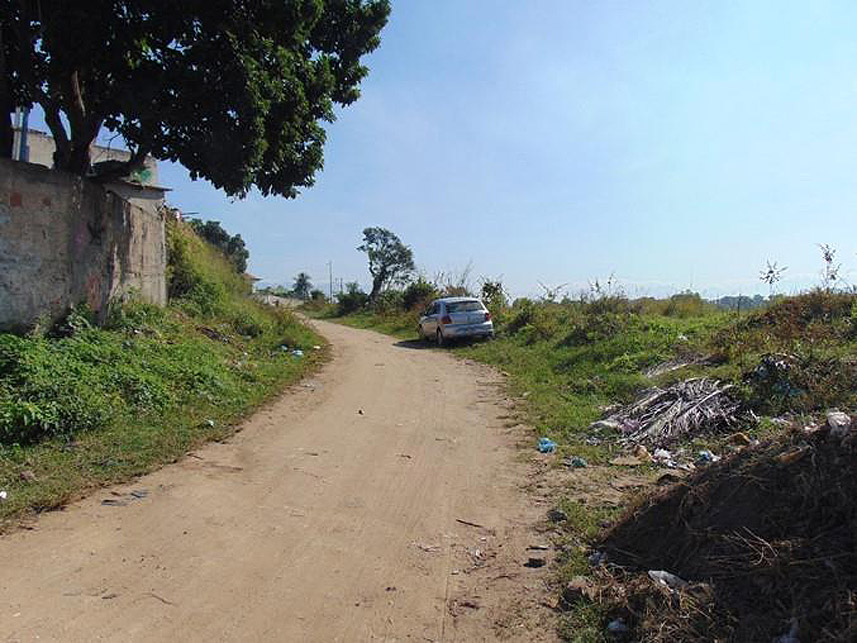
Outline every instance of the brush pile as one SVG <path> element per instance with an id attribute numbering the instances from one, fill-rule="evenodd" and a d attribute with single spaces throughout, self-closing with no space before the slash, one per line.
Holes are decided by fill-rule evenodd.
<path id="1" fill-rule="evenodd" d="M 731 393 L 733 386 L 711 378 L 692 378 L 677 383 L 664 389 L 655 387 L 644 392 L 637 401 L 619 409 L 597 424 L 614 427 L 624 434 L 624 441 L 631 443 L 643 443 L 653 447 L 666 447 L 680 440 L 691 438 L 701 434 L 718 432 L 728 430 L 738 423 L 741 404 Z"/>
<path id="2" fill-rule="evenodd" d="M 735 456 L 701 471 L 686 481 L 657 492 L 630 510 L 597 546 L 611 564 L 596 571 L 612 619 L 620 618 L 627 626 L 629 640 L 658 641 L 732 640 L 737 641 L 857 641 L 857 430 L 828 420 L 826 427 L 812 426 L 755 448 L 747 448 Z M 663 569 L 681 579 L 681 587 L 667 587 L 651 579 Z"/>

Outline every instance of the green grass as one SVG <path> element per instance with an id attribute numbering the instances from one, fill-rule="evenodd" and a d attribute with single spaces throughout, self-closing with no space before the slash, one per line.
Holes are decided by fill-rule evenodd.
<path id="1" fill-rule="evenodd" d="M 408 316 L 398 315 L 376 315 L 365 311 L 342 317 L 324 317 L 353 328 L 370 329 L 403 339 L 416 339 L 416 322 Z"/>
<path id="2" fill-rule="evenodd" d="M 328 352 L 312 348 L 324 341 L 290 313 L 261 306 L 250 299 L 245 281 L 230 269 L 224 258 L 181 225 L 173 223 L 169 231 L 172 302 L 166 309 L 131 301 L 115 307 L 103 327 L 96 327 L 85 310 L 74 310 L 64 321 L 48 330 L 37 329 L 27 337 L 0 334 L 0 488 L 9 495 L 0 506 L 0 521 L 18 517 L 31 510 L 54 508 L 96 487 L 129 479 L 175 460 L 205 441 L 227 437 L 241 418 L 319 364 Z M 301 358 L 281 349 L 284 345 L 305 350 Z"/>

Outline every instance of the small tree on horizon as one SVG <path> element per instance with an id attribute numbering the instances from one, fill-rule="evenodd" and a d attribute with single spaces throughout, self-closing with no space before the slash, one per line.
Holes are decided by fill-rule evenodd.
<path id="1" fill-rule="evenodd" d="M 311 277 L 305 272 L 300 272 L 295 278 L 293 289 L 294 296 L 300 299 L 305 300 L 309 299 L 310 293 L 313 288 L 311 281 Z"/>
<path id="2" fill-rule="evenodd" d="M 372 289 L 369 295 L 369 302 L 374 303 L 381 291 L 386 287 L 394 283 L 405 281 L 415 269 L 412 250 L 402 242 L 396 234 L 384 228 L 378 227 L 370 227 L 363 230 L 364 242 L 356 249 L 367 254 L 369 263 L 369 271 L 372 277 Z"/>
<path id="3" fill-rule="evenodd" d="M 777 262 L 766 261 L 766 268 L 760 272 L 760 280 L 767 284 L 769 287 L 769 298 L 772 298 L 774 294 L 776 285 L 782 278 L 783 274 L 788 268 L 784 266 L 780 267 Z"/>
<path id="4" fill-rule="evenodd" d="M 819 249 L 821 250 L 824 267 L 822 273 L 822 279 L 824 290 L 828 293 L 836 289 L 836 284 L 840 281 L 841 264 L 836 262 L 836 249 L 828 244 L 818 244 Z"/>

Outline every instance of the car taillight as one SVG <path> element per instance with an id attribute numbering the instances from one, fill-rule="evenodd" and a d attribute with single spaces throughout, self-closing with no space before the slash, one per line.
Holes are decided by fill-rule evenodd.
<path id="1" fill-rule="evenodd" d="M 489 312 L 485 312 L 485 316 L 484 321 L 486 321 L 486 322 L 491 320 L 491 313 Z"/>
<path id="2" fill-rule="evenodd" d="M 445 325 L 448 324 L 452 324 L 452 320 L 450 316 L 449 315 L 445 315 L 441 318 L 440 322 Z"/>

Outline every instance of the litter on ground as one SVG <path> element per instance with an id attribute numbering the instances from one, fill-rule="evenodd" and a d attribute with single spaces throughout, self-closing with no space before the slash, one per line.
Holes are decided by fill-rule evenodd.
<path id="1" fill-rule="evenodd" d="M 556 451 L 557 445 L 555 442 L 546 437 L 543 437 L 539 439 L 538 448 L 539 452 L 544 453 L 552 453 Z"/>
<path id="2" fill-rule="evenodd" d="M 567 467 L 572 468 L 584 468 L 588 466 L 587 460 L 581 457 L 577 456 L 572 457 L 563 459 L 562 464 Z"/>

